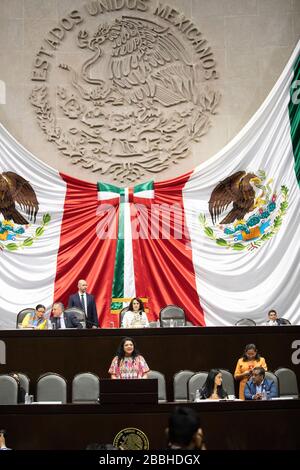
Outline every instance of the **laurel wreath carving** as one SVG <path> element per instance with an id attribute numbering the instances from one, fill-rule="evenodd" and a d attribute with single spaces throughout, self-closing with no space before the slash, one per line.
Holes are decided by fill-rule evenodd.
<path id="1" fill-rule="evenodd" d="M 221 93 L 210 91 L 201 97 L 201 108 L 197 109 L 187 108 L 183 111 L 176 113 L 178 117 L 178 126 L 175 121 L 171 122 L 156 109 L 157 116 L 148 116 L 142 116 L 139 110 L 131 116 L 131 128 L 140 128 L 139 138 L 144 135 L 161 134 L 157 139 L 154 135 L 153 141 L 145 139 L 146 143 L 149 147 L 144 150 L 144 156 L 140 156 L 132 161 L 113 161 L 115 156 L 109 140 L 103 138 L 96 129 L 90 128 L 86 130 L 75 126 L 70 128 L 67 132 L 57 125 L 56 118 L 48 98 L 48 90 L 46 86 L 35 86 L 31 93 L 30 100 L 35 109 L 39 126 L 46 135 L 49 142 L 54 142 L 63 155 L 69 157 L 74 165 L 81 164 L 83 168 L 102 174 L 112 174 L 115 181 L 132 183 L 147 173 L 155 174 L 167 169 L 172 162 L 176 164 L 190 154 L 190 145 L 194 142 L 199 142 L 208 131 L 211 126 L 210 116 L 216 114 L 216 109 L 220 101 Z M 74 100 L 72 106 L 84 117 L 84 109 L 80 110 L 80 106 L 75 104 L 75 98 L 67 99 L 68 93 L 66 89 L 59 89 L 58 94 L 61 100 L 70 103 L 70 99 Z M 132 153 L 136 153 L 136 145 L 120 138 L 119 143 L 122 148 Z M 107 121 L 111 121 L 109 131 L 122 132 L 123 122 L 114 127 L 114 115 L 107 117 Z M 187 122 L 185 135 L 180 135 L 176 139 L 176 134 L 181 126 L 183 121 Z M 124 113 L 119 119 L 128 123 L 128 117 Z M 75 111 L 67 110 L 70 118 Z"/>
<path id="2" fill-rule="evenodd" d="M 43 235 L 45 231 L 45 227 L 50 223 L 51 219 L 51 217 L 49 213 L 47 213 L 43 215 L 42 223 L 40 226 L 36 228 L 34 235 L 31 236 L 19 241 L 20 242 L 12 242 L 5 244 L 1 242 L 0 243 L 0 250 L 16 251 L 33 245 L 34 242 Z"/>

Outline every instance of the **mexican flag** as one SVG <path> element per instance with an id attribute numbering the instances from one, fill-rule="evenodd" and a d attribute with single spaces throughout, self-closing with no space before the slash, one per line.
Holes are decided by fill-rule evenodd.
<path id="1" fill-rule="evenodd" d="M 299 197 L 300 161 L 299 126 L 300 74 L 299 43 L 288 64 L 267 99 L 242 131 L 214 157 L 189 173 L 174 179 L 158 183 L 148 181 L 126 188 L 101 182 L 92 184 L 58 172 L 35 158 L 0 126 L 0 328 L 14 328 L 18 310 L 41 303 L 49 309 L 54 301 L 61 301 L 66 305 L 70 294 L 76 292 L 78 279 L 87 279 L 89 292 L 95 295 L 101 327 L 119 324 L 112 299 L 137 296 L 148 299 L 149 319 L 155 321 L 161 308 L 168 304 L 175 304 L 184 308 L 188 320 L 196 325 L 232 325 L 242 317 L 253 318 L 258 324 L 264 322 L 269 309 L 274 308 L 293 323 L 300 323 L 299 265 L 300 225 Z"/>
<path id="2" fill-rule="evenodd" d="M 300 42 L 297 47 L 285 69 L 270 94 L 257 112 L 237 136 L 213 158 L 196 168 L 183 189 L 184 207 L 190 236 L 197 289 L 207 326 L 220 325 L 234 325 L 240 318 L 251 318 L 258 324 L 263 324 L 267 319 L 269 309 L 275 309 L 280 317 L 288 318 L 292 324 L 300 324 L 300 291 L 299 287 L 300 271 L 300 122 Z"/>

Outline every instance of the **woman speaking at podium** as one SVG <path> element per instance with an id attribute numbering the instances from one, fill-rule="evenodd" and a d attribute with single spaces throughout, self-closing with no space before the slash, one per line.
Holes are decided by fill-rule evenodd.
<path id="1" fill-rule="evenodd" d="M 111 365 L 109 369 L 109 373 L 112 379 L 146 379 L 148 376 L 149 368 L 143 356 L 141 356 L 136 348 L 135 342 L 132 338 L 126 337 L 122 339 L 122 340 L 117 350 L 116 355 L 113 359 Z"/>

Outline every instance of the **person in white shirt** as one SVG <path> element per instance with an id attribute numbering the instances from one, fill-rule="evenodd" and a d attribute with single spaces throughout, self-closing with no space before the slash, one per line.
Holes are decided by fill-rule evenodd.
<path id="1" fill-rule="evenodd" d="M 85 280 L 78 280 L 78 292 L 74 294 L 70 295 L 68 302 L 68 307 L 76 307 L 81 309 L 85 312 L 86 316 L 87 324 L 87 328 L 98 328 L 99 326 L 98 320 L 97 309 L 95 299 L 92 294 L 87 293 L 87 289 L 88 285 Z"/>
<path id="2" fill-rule="evenodd" d="M 144 310 L 144 306 L 142 300 L 139 298 L 133 298 L 130 303 L 128 309 L 123 318 L 121 326 L 124 328 L 140 328 L 149 327 L 149 322 L 146 314 Z"/>

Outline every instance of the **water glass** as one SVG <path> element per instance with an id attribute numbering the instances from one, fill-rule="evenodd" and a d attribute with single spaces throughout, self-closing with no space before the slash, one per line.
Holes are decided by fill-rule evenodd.
<path id="1" fill-rule="evenodd" d="M 30 394 L 26 393 L 25 398 L 25 404 L 31 404 L 34 400 L 34 396 L 32 395 L 28 395 Z"/>

